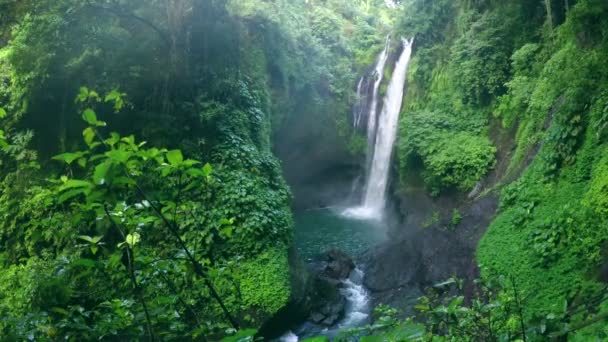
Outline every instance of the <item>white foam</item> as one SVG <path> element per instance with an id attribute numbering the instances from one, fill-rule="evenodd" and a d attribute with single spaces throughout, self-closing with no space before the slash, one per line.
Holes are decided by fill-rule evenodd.
<path id="1" fill-rule="evenodd" d="M 298 336 L 294 334 L 291 330 L 284 335 L 279 338 L 279 341 L 282 342 L 298 342 L 299 340 Z"/>

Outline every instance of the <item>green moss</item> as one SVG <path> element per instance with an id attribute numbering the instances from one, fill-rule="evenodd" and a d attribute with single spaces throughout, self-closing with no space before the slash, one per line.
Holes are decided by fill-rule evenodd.
<path id="1" fill-rule="evenodd" d="M 456 209 L 454 209 L 452 213 L 452 216 L 450 222 L 451 227 L 455 227 L 459 225 L 463 218 L 463 217 L 460 211 Z"/>
<path id="2" fill-rule="evenodd" d="M 411 113 L 402 121 L 400 140 L 398 150 L 401 170 L 403 176 L 409 170 L 418 166 L 416 162 L 421 161 L 423 169 L 422 173 L 426 184 L 433 193 L 438 193 L 445 188 L 456 188 L 464 191 L 469 190 L 494 166 L 496 149 L 488 138 L 481 135 L 483 123 L 469 118 L 465 119 L 442 112 L 417 112 Z"/>
<path id="3" fill-rule="evenodd" d="M 584 196 L 583 203 L 592 208 L 596 213 L 604 218 L 608 218 L 608 158 L 607 149 L 603 149 L 603 157 L 594 167 L 590 184 L 589 189 Z"/>
<path id="4" fill-rule="evenodd" d="M 241 263 L 239 267 L 240 288 L 243 304 L 249 307 L 263 310 L 266 314 L 270 315 L 274 314 L 280 309 L 287 304 L 290 296 L 289 269 L 287 253 L 287 248 L 273 248 L 261 254 L 253 260 L 249 260 Z"/>

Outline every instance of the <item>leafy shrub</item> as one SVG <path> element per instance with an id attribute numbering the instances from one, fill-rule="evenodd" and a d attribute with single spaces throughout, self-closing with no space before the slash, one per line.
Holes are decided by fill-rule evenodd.
<path id="1" fill-rule="evenodd" d="M 288 303 L 290 294 L 289 272 L 286 272 L 289 268 L 287 257 L 287 253 L 285 249 L 271 249 L 259 255 L 255 259 L 242 262 L 239 267 L 240 291 L 244 305 L 248 308 L 258 307 L 267 315 L 272 315 Z"/>
<path id="2" fill-rule="evenodd" d="M 399 155 L 402 171 L 414 167 L 411 162 L 418 157 L 422 160 L 424 180 L 434 194 L 444 189 L 453 187 L 462 190 L 469 190 L 494 166 L 496 149 L 488 138 L 475 134 L 457 130 L 459 126 L 464 126 L 466 121 L 453 117 L 442 120 L 448 115 L 437 113 L 416 113 L 407 117 L 402 125 L 399 146 Z M 467 129 L 474 129 L 472 126 Z"/>
<path id="3" fill-rule="evenodd" d="M 439 138 L 440 140 L 429 146 L 423 148 L 423 158 L 426 169 L 426 181 L 434 189 L 439 189 L 453 186 L 461 190 L 470 190 L 485 175 L 488 170 L 494 166 L 496 149 L 487 138 L 472 135 L 465 133 L 458 133 L 455 135 L 447 135 Z"/>
<path id="4" fill-rule="evenodd" d="M 454 209 L 452 213 L 452 216 L 450 222 L 450 226 L 454 228 L 459 225 L 463 218 L 462 214 L 461 213 L 458 209 Z"/>

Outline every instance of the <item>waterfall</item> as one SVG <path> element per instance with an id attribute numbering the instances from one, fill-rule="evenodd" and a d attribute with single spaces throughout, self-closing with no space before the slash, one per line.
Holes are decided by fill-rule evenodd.
<path id="1" fill-rule="evenodd" d="M 390 43 L 390 38 L 387 36 L 384 50 L 382 52 L 378 58 L 378 60 L 373 72 L 372 77 L 374 79 L 374 83 L 372 93 L 372 100 L 369 108 L 367 129 L 368 141 L 368 146 L 373 146 L 375 141 L 376 129 L 377 116 L 378 98 L 379 89 L 384 76 L 384 71 L 387 59 L 388 59 L 388 54 Z M 372 155 L 369 152 L 368 155 Z"/>
<path id="2" fill-rule="evenodd" d="M 357 85 L 356 100 L 355 106 L 353 108 L 353 126 L 355 129 L 359 128 L 362 116 L 365 109 L 365 96 L 363 92 L 364 91 L 363 86 L 364 80 L 365 82 L 365 77 L 361 77 Z"/>
<path id="3" fill-rule="evenodd" d="M 369 219 L 381 219 L 386 203 L 386 196 L 393 146 L 396 138 L 398 121 L 403 99 L 403 95 L 407 72 L 412 50 L 413 40 L 402 39 L 403 43 L 403 50 L 397 62 L 385 96 L 381 113 L 374 121 L 374 125 L 368 125 L 368 138 L 372 151 L 366 185 L 365 195 L 362 206 L 348 209 L 343 214 L 350 216 Z M 373 102 L 368 120 L 372 120 L 371 115 L 374 110 Z M 373 139 L 369 138 L 372 134 Z"/>

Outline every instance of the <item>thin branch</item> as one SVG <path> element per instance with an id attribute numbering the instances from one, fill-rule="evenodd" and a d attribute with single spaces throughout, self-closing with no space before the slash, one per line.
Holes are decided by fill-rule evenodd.
<path id="1" fill-rule="evenodd" d="M 138 283 L 134 272 L 132 252 L 131 246 L 127 243 L 126 251 L 127 255 L 128 267 L 127 267 L 130 278 L 134 291 L 136 295 L 140 301 L 143 307 L 146 319 L 149 338 L 151 342 L 155 340 L 150 316 L 148 308 L 142 293 L 141 288 Z M 126 237 L 122 229 L 118 225 L 112 218 L 106 206 L 104 204 L 104 211 L 109 220 L 115 229 L 121 234 L 122 238 L 126 241 Z"/>
<path id="2" fill-rule="evenodd" d="M 135 182 L 135 186 L 141 197 L 149 202 L 152 209 L 161 219 L 169 230 L 171 234 L 175 237 L 179 244 L 194 267 L 195 272 L 202 277 L 212 296 L 219 304 L 225 316 L 234 328 L 238 330 L 239 326 L 235 319 L 232 316 L 221 298 L 211 282 L 208 275 L 202 266 L 194 257 L 186 245 L 179 232 L 179 227 L 172 224 L 162 212 L 147 195 L 137 182 Z"/>
<path id="3" fill-rule="evenodd" d="M 197 326 L 201 326 L 201 323 L 198 317 L 198 316 L 197 312 L 178 295 L 177 294 L 179 292 L 174 282 L 162 272 L 159 272 L 159 273 L 163 279 L 174 293 L 176 293 L 176 298 L 180 303 L 180 304 L 186 308 L 194 318 L 197 324 Z M 204 342 L 208 341 L 206 337 L 203 335 L 201 335 L 202 339 Z"/>
<path id="4" fill-rule="evenodd" d="M 217 301 L 221 308 L 225 317 L 230 323 L 234 329 L 239 330 L 239 325 L 226 306 L 211 282 L 209 275 L 205 271 L 201 263 L 196 260 L 186 245 L 179 232 L 180 230 L 178 226 L 170 222 L 166 216 L 162 212 L 160 208 L 155 205 L 153 200 L 149 197 L 128 171 L 125 166 L 121 164 L 123 172 L 128 179 L 132 180 L 135 187 L 140 196 L 149 203 L 154 212 L 160 217 L 166 227 L 176 240 L 181 248 L 185 253 L 194 268 L 195 273 L 203 279 L 206 286 L 209 290 L 213 298 Z M 96 128 L 93 128 L 95 134 L 105 147 L 109 147 L 108 146 L 103 137 Z"/>

